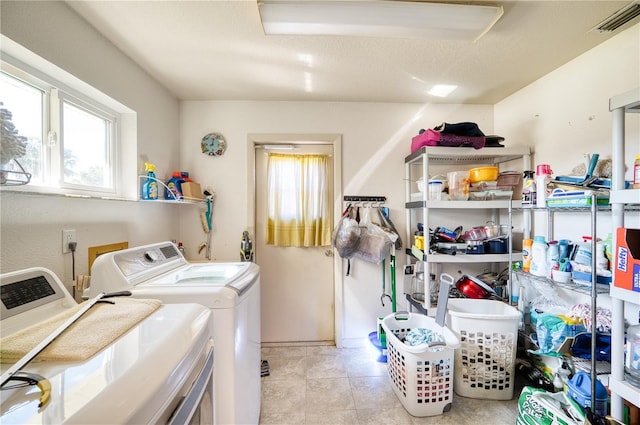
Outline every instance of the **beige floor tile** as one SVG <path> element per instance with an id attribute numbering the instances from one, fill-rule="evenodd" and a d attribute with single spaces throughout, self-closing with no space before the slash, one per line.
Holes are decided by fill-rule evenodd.
<path id="1" fill-rule="evenodd" d="M 355 406 L 348 378 L 325 378 L 321 379 L 307 379 L 305 411 L 308 413 L 313 413 L 330 412 L 340 410 L 354 410 Z"/>
<path id="2" fill-rule="evenodd" d="M 347 377 L 347 371 L 342 357 L 336 354 L 337 355 L 308 355 L 306 359 L 306 375 L 307 379 L 326 378 L 338 378 Z"/>
<path id="3" fill-rule="evenodd" d="M 263 380 L 262 385 L 261 410 L 263 414 L 273 415 L 283 412 L 304 412 L 306 397 L 306 382 L 303 380 L 275 380 L 271 381 Z"/>
<path id="4" fill-rule="evenodd" d="M 398 403 L 392 407 L 380 407 L 364 409 L 357 409 L 358 420 L 358 424 L 367 425 L 412 425 L 412 418 L 400 403 Z"/>
<path id="5" fill-rule="evenodd" d="M 462 397 L 454 394 L 451 410 L 442 414 L 436 409 L 428 413 L 433 416 L 417 417 L 410 415 L 396 395 L 387 376 L 387 364 L 376 362 L 376 356 L 365 343 L 362 347 L 337 349 L 336 347 L 319 345 L 307 346 L 268 347 L 262 349 L 262 358 L 269 360 L 271 375 L 262 378 L 262 403 L 260 425 L 314 424 L 325 425 L 357 424 L 378 425 L 513 425 L 517 416 L 517 399 L 523 384 L 517 376 L 513 400 L 505 401 L 481 400 Z"/>
<path id="6" fill-rule="evenodd" d="M 357 414 L 355 410 L 336 410 L 338 411 L 326 412 L 310 412 L 306 414 L 305 423 L 307 425 L 350 425 L 357 424 L 358 422 Z"/>
<path id="7" fill-rule="evenodd" d="M 377 355 L 373 356 L 370 350 L 366 349 L 344 349 L 341 355 L 346 367 L 348 376 L 353 377 L 382 376 L 387 376 L 387 363 L 384 363 L 375 361 Z"/>
<path id="8" fill-rule="evenodd" d="M 270 374 L 262 379 L 269 381 L 274 380 L 288 380 L 295 379 L 302 380 L 306 379 L 307 358 L 304 356 L 294 357 L 274 356 L 268 358 Z"/>
<path id="9" fill-rule="evenodd" d="M 392 407 L 396 406 L 399 402 L 395 393 L 390 384 L 388 377 L 385 376 L 381 377 L 367 377 L 349 378 L 350 383 L 355 403 L 357 409 Z"/>
<path id="10" fill-rule="evenodd" d="M 300 425 L 305 424 L 305 414 L 303 410 L 299 411 L 282 411 L 266 412 L 261 412 L 260 420 L 260 424 L 269 425 Z"/>
<path id="11" fill-rule="evenodd" d="M 263 347 L 261 351 L 262 353 L 262 358 L 271 358 L 276 356 L 291 357 L 298 357 L 307 355 L 307 346 L 278 346 L 276 347 Z"/>
<path id="12" fill-rule="evenodd" d="M 455 395 L 453 401 L 452 412 L 460 413 L 464 418 L 473 418 L 475 423 L 490 423 L 498 425 L 514 424 L 517 416 L 517 400 L 514 404 L 510 401 L 482 400 L 462 397 Z M 513 406 L 511 409 L 509 405 Z"/>

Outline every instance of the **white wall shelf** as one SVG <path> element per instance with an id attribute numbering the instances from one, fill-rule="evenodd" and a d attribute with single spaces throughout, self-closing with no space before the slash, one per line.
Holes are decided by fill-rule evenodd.
<path id="1" fill-rule="evenodd" d="M 625 190 L 614 190 L 610 192 L 610 204 L 640 204 L 640 189 L 627 189 Z"/>

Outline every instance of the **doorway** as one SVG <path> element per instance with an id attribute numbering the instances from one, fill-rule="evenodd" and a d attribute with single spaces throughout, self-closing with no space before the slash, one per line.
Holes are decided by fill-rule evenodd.
<path id="1" fill-rule="evenodd" d="M 341 276 L 341 261 L 336 261 L 332 246 L 306 248 L 288 247 L 277 247 L 266 244 L 267 200 L 267 157 L 269 152 L 300 154 L 325 154 L 331 157 L 332 192 L 331 207 L 333 219 L 340 216 L 340 195 L 341 180 L 338 172 L 341 168 L 340 158 L 341 140 L 340 135 L 249 135 L 249 142 L 254 164 L 249 169 L 254 171 L 253 180 L 254 186 L 253 199 L 249 204 L 253 206 L 254 242 L 255 261 L 261 267 L 261 334 L 263 343 L 328 342 L 340 344 L 342 333 L 342 281 L 335 276 Z"/>

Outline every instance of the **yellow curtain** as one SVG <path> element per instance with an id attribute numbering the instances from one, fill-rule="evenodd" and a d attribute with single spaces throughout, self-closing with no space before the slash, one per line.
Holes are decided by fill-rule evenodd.
<path id="1" fill-rule="evenodd" d="M 331 235 L 332 229 L 330 205 L 330 159 L 327 155 L 307 154 L 300 155 L 292 154 L 269 153 L 268 160 L 268 180 L 267 184 L 268 196 L 267 244 L 278 246 L 304 247 L 325 246 L 331 245 Z"/>

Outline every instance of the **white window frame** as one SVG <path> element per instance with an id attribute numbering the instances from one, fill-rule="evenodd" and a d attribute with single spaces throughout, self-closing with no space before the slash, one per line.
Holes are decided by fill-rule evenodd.
<path id="1" fill-rule="evenodd" d="M 43 133 L 42 137 L 44 148 L 43 169 L 45 184 L 31 184 L 20 186 L 0 186 L 2 190 L 20 191 L 75 196 L 134 200 L 138 200 L 137 153 L 137 113 L 70 74 L 38 56 L 4 36 L 0 35 L 2 52 L 1 63 L 4 72 L 46 92 L 43 101 Z M 64 165 L 60 118 L 63 100 L 111 121 L 110 163 L 112 187 L 107 188 L 64 183 L 63 174 Z"/>
<path id="2" fill-rule="evenodd" d="M 61 127 L 59 133 L 58 148 L 59 160 L 57 170 L 59 170 L 58 183 L 59 187 L 65 189 L 84 190 L 114 194 L 118 193 L 116 185 L 117 181 L 118 165 L 115 159 L 117 151 L 119 119 L 118 114 L 113 111 L 109 110 L 102 105 L 98 107 L 94 104 L 90 104 L 66 93 L 62 92 L 58 92 L 58 96 L 57 107 L 61 117 L 59 124 L 64 121 L 63 104 L 65 103 L 86 111 L 108 122 L 109 143 L 106 164 L 110 171 L 110 187 L 99 187 L 69 183 L 64 181 L 64 132 Z"/>

